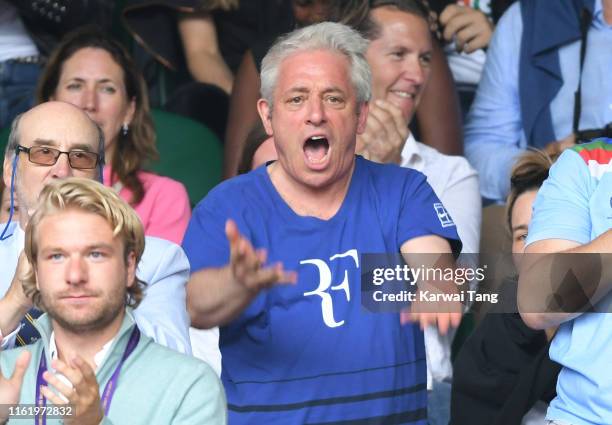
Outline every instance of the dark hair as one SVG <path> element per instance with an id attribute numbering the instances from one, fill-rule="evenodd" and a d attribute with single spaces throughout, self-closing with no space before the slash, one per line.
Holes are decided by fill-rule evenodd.
<path id="1" fill-rule="evenodd" d="M 431 17 L 428 7 L 419 0 L 371 0 L 369 3 L 369 11 L 381 7 L 387 6 L 394 7 L 400 11 L 414 15 L 423 19 L 427 24 L 429 29 L 432 26 Z M 368 40 L 376 40 L 380 35 L 381 29 L 377 22 L 371 18 L 371 14 L 368 13 L 368 17 L 357 24 L 357 28 Z"/>
<path id="2" fill-rule="evenodd" d="M 143 167 L 146 161 L 157 159 L 158 153 L 156 148 L 155 133 L 150 111 L 147 91 L 144 79 L 128 53 L 122 45 L 96 27 L 88 26 L 72 32 L 66 35 L 51 54 L 39 80 L 36 96 L 38 103 L 46 102 L 52 98 L 57 90 L 64 63 L 78 51 L 84 48 L 96 48 L 105 50 L 122 69 L 125 87 L 128 99 L 135 101 L 135 113 L 127 135 L 119 134 L 116 147 L 111 159 L 112 167 L 112 176 L 116 176 L 123 185 L 133 193 L 130 203 L 134 205 L 139 203 L 144 195 L 144 187 L 137 174 Z"/>
<path id="3" fill-rule="evenodd" d="M 513 208 L 519 196 L 526 192 L 539 189 L 548 177 L 550 168 L 559 155 L 558 153 L 550 155 L 540 150 L 533 149 L 527 151 L 520 156 L 512 168 L 510 181 L 511 185 L 506 204 L 506 223 L 510 233 L 512 230 L 512 225 L 511 221 Z"/>
<path id="4" fill-rule="evenodd" d="M 349 26 L 355 28 L 367 18 L 370 9 L 369 0 L 332 0 L 329 5 L 327 21 L 342 23 Z"/>
<path id="5" fill-rule="evenodd" d="M 254 155 L 258 148 L 270 137 L 266 132 L 261 120 L 257 120 L 247 136 L 245 140 L 244 147 L 238 170 L 238 174 L 244 174 L 250 172 L 252 168 Z"/>

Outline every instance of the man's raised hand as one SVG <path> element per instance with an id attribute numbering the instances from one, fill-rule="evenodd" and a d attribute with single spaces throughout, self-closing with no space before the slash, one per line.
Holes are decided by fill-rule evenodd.
<path id="1" fill-rule="evenodd" d="M 297 281 L 297 273 L 284 270 L 282 263 L 278 262 L 271 266 L 264 266 L 267 259 L 267 251 L 262 249 L 256 251 L 249 241 L 240 234 L 234 221 L 227 219 L 225 227 L 225 232 L 229 243 L 230 251 L 230 269 L 235 282 L 251 292 L 257 293 L 261 290 L 272 286 L 276 284 L 295 284 Z"/>

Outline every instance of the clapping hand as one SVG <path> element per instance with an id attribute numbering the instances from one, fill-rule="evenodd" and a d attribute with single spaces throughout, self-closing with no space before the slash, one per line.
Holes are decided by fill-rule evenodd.
<path id="1" fill-rule="evenodd" d="M 400 109 L 392 103 L 382 100 L 377 100 L 370 105 L 365 131 L 358 136 L 357 142 L 356 153 L 361 155 L 365 158 L 380 163 L 394 163 L 399 164 L 401 161 L 401 153 L 409 133 L 408 127 Z"/>
<path id="2" fill-rule="evenodd" d="M 43 378 L 59 392 L 61 396 L 52 391 L 48 386 L 41 387 L 41 394 L 55 405 L 71 405 L 74 407 L 73 414 L 64 418 L 65 425 L 99 425 L 104 416 L 100 401 L 99 387 L 96 378 L 95 374 L 91 366 L 80 357 L 76 356 L 69 365 L 59 359 L 52 362 L 52 367 L 64 376 L 73 386 L 68 385 L 60 380 L 56 375 L 48 371 L 43 374 Z"/>

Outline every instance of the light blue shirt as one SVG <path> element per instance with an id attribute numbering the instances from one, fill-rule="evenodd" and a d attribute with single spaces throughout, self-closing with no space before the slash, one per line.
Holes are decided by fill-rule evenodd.
<path id="1" fill-rule="evenodd" d="M 484 69 L 475 100 L 468 116 L 464 136 L 466 157 L 480 175 L 481 196 L 503 202 L 509 192 L 511 168 L 517 157 L 526 148 L 527 144 L 521 120 L 519 92 L 519 71 L 520 49 L 523 27 L 520 6 L 518 2 L 511 6 L 499 22 L 490 44 Z M 601 0 L 595 0 L 593 20 L 589 31 L 585 62 L 582 77 L 582 110 L 579 130 L 601 128 L 612 121 L 612 37 L 612 25 L 607 24 L 604 19 Z M 553 128 L 557 141 L 572 134 L 574 94 L 578 86 L 580 40 L 559 49 L 560 66 L 564 84 L 550 105 Z"/>
<path id="2" fill-rule="evenodd" d="M 557 381 L 557 396 L 551 403 L 547 413 L 547 419 L 562 421 L 576 425 L 591 425 L 612 424 L 612 313 L 584 313 L 573 320 L 562 324 L 553 339 L 550 350 L 550 358 L 563 366 Z M 592 160 L 587 168 L 587 161 L 572 149 L 564 152 L 551 169 L 549 177 L 539 191 L 534 205 L 533 218 L 529 227 L 527 244 L 546 239 L 563 239 L 585 244 L 612 228 L 612 216 L 610 202 L 612 191 L 612 171 L 607 164 L 595 165 Z M 595 311 L 612 312 L 612 293 L 609 292 L 595 307 Z"/>
<path id="3" fill-rule="evenodd" d="M 182 353 L 191 354 L 191 348 L 188 331 L 190 322 L 186 307 L 186 293 L 185 286 L 189 278 L 190 266 L 187 258 L 181 247 L 171 242 L 159 238 L 146 236 L 145 249 L 137 270 L 137 275 L 139 279 L 146 283 L 144 299 L 134 312 L 135 320 L 142 332 L 153 339 L 158 343 Z M 24 233 L 17 222 L 10 224 L 7 234 L 14 234 L 9 238 L 0 242 L 0 296 L 4 295 L 8 289 L 14 276 L 19 255 L 23 249 L 24 243 Z M 2 348 L 14 345 L 15 331 L 2 340 Z M 5 228 L 3 223 L 0 228 Z"/>

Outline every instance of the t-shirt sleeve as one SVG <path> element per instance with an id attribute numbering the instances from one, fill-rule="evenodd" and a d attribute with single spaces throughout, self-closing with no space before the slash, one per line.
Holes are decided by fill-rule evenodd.
<path id="1" fill-rule="evenodd" d="M 182 245 L 191 265 L 191 274 L 204 268 L 223 267 L 229 262 L 229 245 L 225 233 L 225 224 L 227 219 L 231 218 L 213 199 L 205 198 L 194 210 L 185 234 Z"/>
<path id="2" fill-rule="evenodd" d="M 591 240 L 591 223 L 589 203 L 592 182 L 589 171 L 584 160 L 574 150 L 566 150 L 559 158 L 550 170 L 548 178 L 539 190 L 534 204 L 532 220 L 528 230 L 527 244 L 546 239 L 558 239 L 569 240 L 584 244 Z"/>
<path id="3" fill-rule="evenodd" d="M 455 255 L 460 253 L 462 245 L 457 233 L 454 221 L 427 181 L 423 174 L 411 170 L 403 191 L 400 208 L 400 214 L 397 235 L 397 242 L 400 247 L 407 241 L 420 236 L 435 235 L 440 236 L 448 240 Z"/>

